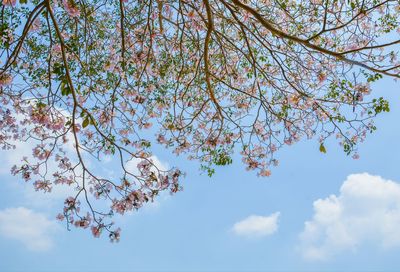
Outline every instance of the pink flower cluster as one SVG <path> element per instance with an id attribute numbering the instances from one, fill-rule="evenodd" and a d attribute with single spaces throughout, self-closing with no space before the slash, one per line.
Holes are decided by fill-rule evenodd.
<path id="1" fill-rule="evenodd" d="M 0 88 L 3 87 L 7 86 L 11 84 L 13 79 L 11 75 L 6 73 L 2 73 L 4 74 L 0 75 Z M 4 1 L 3 2 L 4 4 Z"/>
<path id="2" fill-rule="evenodd" d="M 16 0 L 3 0 L 2 3 L 4 6 L 15 6 L 16 4 Z"/>
<path id="3" fill-rule="evenodd" d="M 57 112 L 53 112 L 49 107 L 42 104 L 37 104 L 39 105 L 31 106 L 30 111 L 30 117 L 29 121 L 35 124 L 38 124 L 45 125 L 46 128 L 51 130 L 58 131 L 64 128 L 65 128 L 65 119 L 62 115 Z"/>
<path id="4" fill-rule="evenodd" d="M 131 192 L 128 196 L 121 200 L 117 200 L 115 199 L 113 200 L 112 209 L 113 210 L 118 213 L 123 214 L 127 211 L 131 211 L 133 209 L 139 209 L 144 203 L 149 201 L 149 199 L 147 195 L 140 190 L 136 190 L 136 191 Z"/>
<path id="5" fill-rule="evenodd" d="M 80 12 L 77 6 L 73 1 L 74 0 L 63 0 L 63 4 L 65 9 L 67 12 L 71 17 L 78 17 L 80 16 Z"/>
<path id="6" fill-rule="evenodd" d="M 92 219 L 89 213 L 87 213 L 87 215 L 83 217 L 79 220 L 76 220 L 74 223 L 75 227 L 86 228 L 84 229 L 88 228 L 92 221 Z"/>
<path id="7" fill-rule="evenodd" d="M 51 184 L 49 180 L 38 180 L 33 183 L 33 184 L 36 191 L 51 192 L 52 189 Z"/>

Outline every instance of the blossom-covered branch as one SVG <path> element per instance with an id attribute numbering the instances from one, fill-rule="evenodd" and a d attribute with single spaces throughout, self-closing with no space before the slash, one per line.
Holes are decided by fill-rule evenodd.
<path id="1" fill-rule="evenodd" d="M 326 152 L 325 140 L 333 135 L 346 153 L 358 159 L 357 144 L 376 129 L 372 120 L 377 114 L 389 110 L 388 102 L 381 98 L 370 99 L 371 83 L 385 76 L 400 78 L 399 43 L 399 23 L 400 3 L 396 0 L 314 0 L 310 1 L 246 0 L 130 0 L 106 1 L 61 0 L 29 1 L 2 0 L 0 19 L 0 97 L 0 146 L 11 151 L 19 141 L 33 142 L 32 156 L 23 158 L 20 165 L 15 165 L 11 172 L 27 181 L 32 180 L 36 189 L 50 192 L 55 185 L 66 184 L 75 188 L 75 194 L 65 200 L 65 207 L 58 217 L 70 225 L 91 229 L 95 237 L 107 231 L 112 241 L 119 239 L 119 230 L 112 222 L 112 215 L 138 209 L 164 191 L 175 193 L 182 189 L 179 182 L 182 172 L 176 168 L 161 170 L 154 159 L 153 146 L 158 144 L 200 162 L 202 169 L 212 176 L 216 165 L 231 164 L 234 152 L 240 153 L 247 170 L 256 170 L 259 176 L 270 176 L 272 167 L 278 165 L 277 150 L 305 139 L 316 138 L 321 152 Z M 119 161 L 119 176 L 103 176 L 91 161 L 101 161 L 110 156 Z M 49 166 L 55 163 L 58 167 L 53 172 Z M 134 161 L 134 169 L 126 165 Z"/>

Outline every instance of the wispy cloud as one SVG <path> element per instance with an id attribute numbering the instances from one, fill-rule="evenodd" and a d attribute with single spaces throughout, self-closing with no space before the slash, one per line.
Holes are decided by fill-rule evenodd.
<path id="1" fill-rule="evenodd" d="M 54 246 L 53 237 L 54 233 L 58 230 L 58 226 L 55 220 L 49 220 L 45 215 L 23 207 L 16 208 L 8 208 L 0 211 L 0 235 L 6 238 L 16 240 L 23 244 L 28 249 L 34 251 L 45 251 L 50 249 Z"/>

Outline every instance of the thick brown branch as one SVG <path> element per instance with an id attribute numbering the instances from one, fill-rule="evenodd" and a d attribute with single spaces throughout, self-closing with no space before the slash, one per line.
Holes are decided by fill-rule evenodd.
<path id="1" fill-rule="evenodd" d="M 312 49 L 320 53 L 332 56 L 341 61 L 343 61 L 349 64 L 361 67 L 374 72 L 384 74 L 393 77 L 400 78 L 400 75 L 395 73 L 390 73 L 383 70 L 377 69 L 355 60 L 348 59 L 341 53 L 332 51 L 322 47 L 313 44 L 308 41 L 295 36 L 289 34 L 276 28 L 259 13 L 254 9 L 238 0 L 232 0 L 233 3 L 238 7 L 253 15 L 253 17 L 274 35 L 297 43 L 302 45 L 307 48 Z"/>

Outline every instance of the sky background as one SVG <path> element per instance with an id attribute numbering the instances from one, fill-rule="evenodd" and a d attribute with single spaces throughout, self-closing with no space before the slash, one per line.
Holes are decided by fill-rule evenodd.
<path id="1" fill-rule="evenodd" d="M 228 167 L 218 168 L 212 179 L 199 171 L 199 164 L 171 154 L 168 150 L 158 149 L 155 153 L 163 164 L 179 166 L 187 174 L 183 182 L 184 190 L 174 196 L 162 195 L 157 202 L 116 220 L 123 230 L 120 243 L 110 243 L 106 235 L 99 239 L 94 239 L 89 231 L 73 228 L 68 232 L 63 223 L 56 221 L 55 217 L 63 205 L 64 191 L 45 195 L 33 191 L 32 184 L 26 184 L 9 174 L 9 167 L 23 150 L 30 152 L 30 145 L 25 145 L 15 152 L 0 152 L 0 262 L 0 271 L 251 271 L 339 271 L 396 271 L 400 266 L 400 147 L 400 102 L 399 83 L 385 78 L 373 86 L 373 96 L 384 96 L 390 102 L 391 112 L 382 114 L 376 118 L 377 132 L 368 136 L 366 141 L 359 146 L 360 159 L 354 160 L 346 155 L 333 139 L 325 143 L 327 154 L 320 153 L 317 140 L 302 141 L 279 151 L 280 165 L 274 169 L 270 178 L 258 178 L 254 172 L 247 172 L 239 157 L 234 157 L 234 163 Z M 112 171 L 112 163 L 104 163 L 104 171 Z"/>

